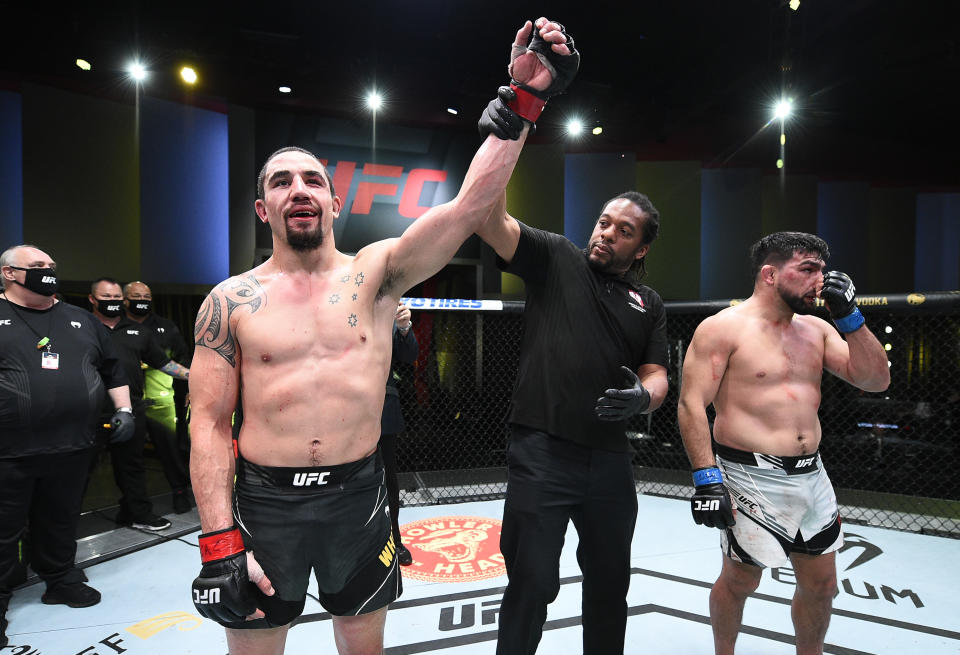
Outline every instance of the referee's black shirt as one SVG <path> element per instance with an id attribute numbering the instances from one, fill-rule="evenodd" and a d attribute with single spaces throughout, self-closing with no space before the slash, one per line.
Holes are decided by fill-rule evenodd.
<path id="1" fill-rule="evenodd" d="M 509 265 L 498 257 L 498 267 L 522 278 L 526 286 L 526 303 L 518 373 L 512 408 L 508 420 L 588 447 L 621 452 L 629 452 L 624 421 L 610 422 L 600 421 L 595 414 L 596 401 L 609 388 L 624 388 L 626 381 L 621 365 L 636 371 L 643 364 L 667 365 L 666 321 L 662 300 L 655 291 L 644 285 L 633 286 L 621 276 L 603 274 L 592 269 L 585 253 L 564 237 L 521 224 L 521 232 L 517 250 Z"/>

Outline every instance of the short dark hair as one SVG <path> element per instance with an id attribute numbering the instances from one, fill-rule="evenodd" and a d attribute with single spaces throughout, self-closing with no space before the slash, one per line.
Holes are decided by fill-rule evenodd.
<path id="1" fill-rule="evenodd" d="M 314 153 L 306 149 L 295 146 L 288 146 L 279 149 L 268 156 L 259 173 L 257 179 L 257 187 L 256 189 L 257 199 L 263 200 L 265 194 L 264 189 L 266 169 L 272 159 L 286 152 L 299 152 L 310 156 L 318 161 L 321 165 L 325 177 L 330 189 L 331 196 L 337 195 L 332 180 L 326 167 Z"/>
<path id="2" fill-rule="evenodd" d="M 645 194 L 635 191 L 626 191 L 605 202 L 601 211 L 601 215 L 610 203 L 619 199 L 626 199 L 636 205 L 645 214 L 642 228 L 642 245 L 649 245 L 659 236 L 660 220 L 660 213 Z M 645 276 L 645 257 L 634 261 L 626 275 L 632 278 L 636 284 Z"/>
<path id="3" fill-rule="evenodd" d="M 104 276 L 96 279 L 91 283 L 90 292 L 91 295 L 94 295 L 97 285 L 103 282 L 114 284 L 120 286 L 120 283 L 115 279 L 111 277 Z"/>
<path id="4" fill-rule="evenodd" d="M 793 257 L 795 253 L 807 253 L 814 254 L 824 261 L 828 259 L 830 255 L 828 244 L 820 237 L 808 233 L 788 231 L 783 231 L 770 234 L 762 238 L 750 247 L 750 256 L 752 277 L 755 280 L 762 266 L 769 264 L 779 266 Z"/>

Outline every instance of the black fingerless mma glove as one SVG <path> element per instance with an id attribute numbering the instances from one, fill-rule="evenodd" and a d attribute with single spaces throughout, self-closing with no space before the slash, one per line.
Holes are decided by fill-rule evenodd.
<path id="1" fill-rule="evenodd" d="M 201 615 L 220 623 L 233 623 L 242 622 L 257 609 L 255 586 L 249 581 L 245 548 L 240 531 L 235 527 L 199 535 L 199 544 L 203 566 L 199 575 L 193 582 L 192 587 L 194 605 Z"/>

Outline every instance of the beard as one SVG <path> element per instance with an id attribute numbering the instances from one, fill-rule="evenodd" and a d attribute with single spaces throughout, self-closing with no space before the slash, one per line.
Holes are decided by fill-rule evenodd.
<path id="1" fill-rule="evenodd" d="M 306 252 L 318 249 L 323 244 L 323 235 L 321 230 L 321 226 L 318 221 L 318 225 L 313 230 L 292 230 L 289 224 L 286 225 L 285 230 L 287 243 L 294 251 L 301 252 Z"/>
<path id="2" fill-rule="evenodd" d="M 634 256 L 618 256 L 616 253 L 608 251 L 606 255 L 609 258 L 605 261 L 598 259 L 594 252 L 594 246 L 601 242 L 598 241 L 591 241 L 587 250 L 588 265 L 596 271 L 603 273 L 622 273 L 629 270 L 635 260 Z"/>
<path id="3" fill-rule="evenodd" d="M 803 315 L 813 313 L 815 308 L 815 302 L 807 303 L 804 296 L 789 293 L 778 288 L 778 292 L 781 298 L 794 313 Z"/>

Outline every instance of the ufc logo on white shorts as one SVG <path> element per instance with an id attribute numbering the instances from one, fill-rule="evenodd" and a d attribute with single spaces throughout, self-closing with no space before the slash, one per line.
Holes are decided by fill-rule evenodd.
<path id="1" fill-rule="evenodd" d="M 293 486 L 309 486 L 315 482 L 317 486 L 326 484 L 326 478 L 331 473 L 327 472 L 312 472 L 308 473 L 295 473 L 293 480 Z"/>
<path id="2" fill-rule="evenodd" d="M 694 510 L 699 511 L 715 511 L 719 510 L 719 499 L 712 499 L 710 500 L 695 500 L 693 506 Z"/>
<path id="3" fill-rule="evenodd" d="M 809 466 L 815 461 L 815 457 L 811 457 L 809 458 L 805 458 L 797 461 L 795 468 L 801 468 Z"/>
<path id="4" fill-rule="evenodd" d="M 215 604 L 220 602 L 220 589 L 214 588 L 203 590 L 193 589 L 194 601 L 195 604 Z"/>

